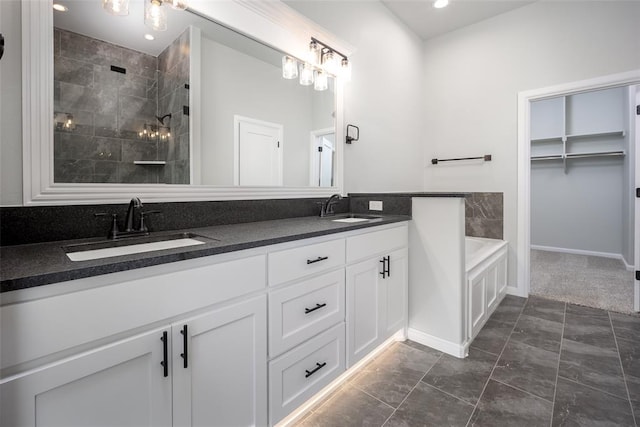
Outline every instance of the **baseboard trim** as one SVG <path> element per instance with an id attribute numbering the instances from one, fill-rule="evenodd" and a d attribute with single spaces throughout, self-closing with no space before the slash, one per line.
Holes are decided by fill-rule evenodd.
<path id="1" fill-rule="evenodd" d="M 626 269 L 630 271 L 634 271 L 634 266 L 629 264 L 628 264 L 626 260 L 622 254 L 614 253 L 603 252 L 583 250 L 577 249 L 563 248 L 553 247 L 538 245 L 530 245 L 530 248 L 534 250 L 539 250 L 553 252 L 565 253 L 579 255 L 583 255 L 617 259 L 621 260 L 624 264 Z"/>
<path id="2" fill-rule="evenodd" d="M 414 329 L 410 328 L 408 330 L 408 338 L 411 340 L 443 352 L 458 358 L 465 358 L 468 354 L 468 344 L 457 344 Z"/>

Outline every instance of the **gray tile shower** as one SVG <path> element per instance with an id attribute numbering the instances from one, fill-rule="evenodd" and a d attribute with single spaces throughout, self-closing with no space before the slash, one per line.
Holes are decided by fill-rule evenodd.
<path id="1" fill-rule="evenodd" d="M 157 57 L 72 32 L 56 28 L 54 32 L 54 182 L 129 183 L 170 183 L 181 184 L 189 182 L 189 123 L 182 107 L 188 105 L 189 59 L 189 31 L 185 31 Z M 134 161 L 165 161 L 154 165 L 135 164 Z"/>
<path id="2" fill-rule="evenodd" d="M 458 359 L 412 342 L 396 343 L 371 362 L 345 384 L 313 408 L 297 425 L 302 426 L 523 426 L 606 425 L 635 426 L 640 413 L 640 346 L 636 338 L 640 330 L 640 318 L 536 297 L 522 298 L 507 296 L 473 343 L 466 359 Z"/>

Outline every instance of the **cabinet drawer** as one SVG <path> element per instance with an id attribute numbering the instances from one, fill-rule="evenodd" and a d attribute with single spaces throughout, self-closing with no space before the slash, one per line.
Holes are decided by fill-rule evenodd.
<path id="1" fill-rule="evenodd" d="M 339 239 L 326 242 L 318 243 L 276 252 L 270 253 L 268 257 L 269 284 L 274 285 L 282 283 L 308 275 L 327 270 L 344 264 L 345 258 L 345 243 L 344 239 Z"/>
<path id="2" fill-rule="evenodd" d="M 269 295 L 269 355 L 275 356 L 304 341 L 335 324 L 344 321 L 345 315 L 345 284 L 344 269 L 336 271 L 290 286 L 284 289 L 273 292 Z"/>
<path id="3" fill-rule="evenodd" d="M 372 232 L 347 238 L 346 248 L 347 254 L 347 263 L 363 259 L 395 249 L 407 246 L 408 242 L 408 233 L 406 224 L 403 226 Z"/>
<path id="4" fill-rule="evenodd" d="M 345 334 L 344 323 L 341 323 L 276 359 L 269 364 L 270 418 L 271 426 L 275 424 L 331 382 L 345 371 Z"/>

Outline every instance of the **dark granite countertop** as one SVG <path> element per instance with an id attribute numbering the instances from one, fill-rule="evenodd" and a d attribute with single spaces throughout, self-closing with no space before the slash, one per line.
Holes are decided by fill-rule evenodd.
<path id="1" fill-rule="evenodd" d="M 168 235 L 185 232 L 193 233 L 212 240 L 202 245 L 85 261 L 73 261 L 69 260 L 63 247 L 69 245 L 104 241 L 104 239 L 94 238 L 0 247 L 0 293 L 60 282 L 190 259 L 325 235 L 410 220 L 410 216 L 400 215 L 380 215 L 381 218 L 372 222 L 350 223 L 334 222 L 327 218 L 305 217 L 217 226 L 152 233 L 154 235 Z"/>
<path id="2" fill-rule="evenodd" d="M 473 193 L 467 192 L 390 192 L 388 193 L 349 193 L 349 197 L 366 197 L 387 196 L 410 197 L 432 197 L 436 198 L 440 197 L 451 198 L 451 197 L 458 198 L 463 198 L 468 196 Z"/>

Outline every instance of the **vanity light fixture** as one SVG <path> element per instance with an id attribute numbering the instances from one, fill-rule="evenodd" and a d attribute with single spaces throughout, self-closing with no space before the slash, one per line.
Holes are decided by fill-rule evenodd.
<path id="1" fill-rule="evenodd" d="M 73 115 L 69 113 L 61 112 L 54 112 L 54 127 L 56 131 L 64 131 L 69 132 L 74 131 L 76 126 L 75 124 Z"/>
<path id="2" fill-rule="evenodd" d="M 328 87 L 328 82 L 327 73 L 320 69 L 315 71 L 315 76 L 314 89 L 317 91 L 323 91 L 327 89 Z"/>
<path id="3" fill-rule="evenodd" d="M 107 13 L 118 16 L 125 16 L 129 14 L 129 0 L 102 0 L 102 4 L 103 8 Z"/>
<path id="4" fill-rule="evenodd" d="M 314 83 L 314 67 L 310 63 L 306 63 L 301 64 L 300 69 L 300 74 L 299 83 L 304 86 L 308 86 Z"/>
<path id="5" fill-rule="evenodd" d="M 438 9 L 446 7 L 449 3 L 449 0 L 435 0 L 433 4 L 433 7 Z"/>
<path id="6" fill-rule="evenodd" d="M 68 7 L 58 3 L 54 3 L 53 5 L 53 9 L 60 12 L 66 12 L 68 11 Z"/>
<path id="7" fill-rule="evenodd" d="M 144 21 L 145 25 L 156 31 L 165 31 L 167 28 L 167 21 L 166 10 L 162 7 L 163 5 L 162 0 L 145 0 L 145 10 Z"/>
<path id="8" fill-rule="evenodd" d="M 165 2 L 169 3 L 172 8 L 176 10 L 186 10 L 188 6 L 187 2 L 182 0 L 165 0 Z"/>
<path id="9" fill-rule="evenodd" d="M 288 79 L 294 79 L 298 77 L 298 65 L 296 60 L 292 57 L 285 55 L 282 59 L 282 72 L 283 78 Z"/>
<path id="10" fill-rule="evenodd" d="M 319 67 L 325 71 L 339 78 L 350 77 L 351 69 L 350 61 L 348 60 L 347 56 L 328 45 L 312 37 L 311 39 L 310 50 L 312 45 L 321 46 L 320 51 Z"/>

